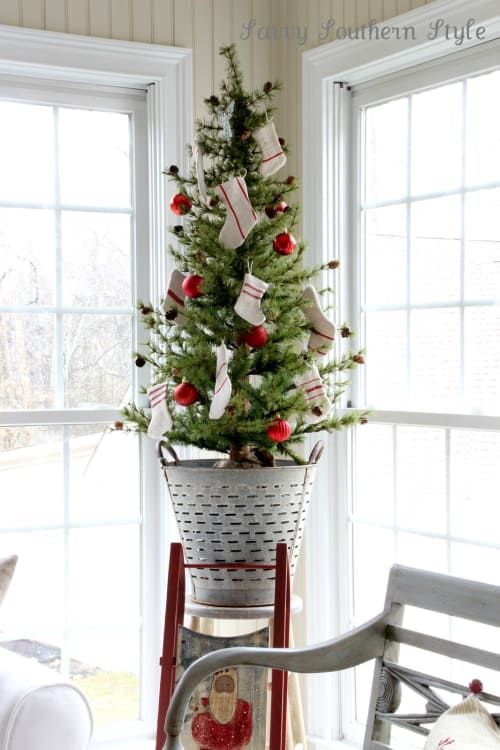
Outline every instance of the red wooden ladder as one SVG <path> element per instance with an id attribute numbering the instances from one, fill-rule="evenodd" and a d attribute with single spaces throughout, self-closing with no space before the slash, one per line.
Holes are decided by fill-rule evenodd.
<path id="1" fill-rule="evenodd" d="M 289 647 L 290 613 L 290 575 L 287 544 L 277 543 L 275 564 L 245 563 L 227 563 L 185 564 L 181 543 L 172 543 L 170 553 L 162 655 L 160 659 L 161 671 L 156 741 L 156 750 L 162 750 L 166 737 L 164 731 L 165 718 L 175 686 L 175 679 L 178 631 L 184 620 L 185 596 L 185 568 L 207 568 L 276 570 L 274 610 L 273 648 Z M 280 670 L 272 670 L 271 695 L 270 750 L 285 750 L 286 739 L 287 697 L 288 673 Z"/>

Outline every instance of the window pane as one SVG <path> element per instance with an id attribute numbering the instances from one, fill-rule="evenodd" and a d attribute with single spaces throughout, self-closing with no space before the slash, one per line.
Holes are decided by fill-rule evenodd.
<path id="1" fill-rule="evenodd" d="M 0 200 L 12 202 L 26 202 L 49 203 L 54 200 L 54 177 L 53 164 L 54 144 L 53 111 L 51 107 L 4 101 L 0 101 Z"/>
<path id="2" fill-rule="evenodd" d="M 411 373 L 412 381 L 411 398 L 412 408 L 428 411 L 441 411 L 455 408 L 461 399 L 460 324 L 460 314 L 458 309 L 413 310 L 411 314 Z"/>
<path id="3" fill-rule="evenodd" d="M 422 535 L 399 532 L 397 535 L 397 561 L 399 564 L 409 566 L 436 572 L 446 573 L 448 569 L 448 548 L 446 540 L 436 539 Z M 429 624 L 429 614 L 427 611 L 418 624 L 420 628 L 424 627 L 426 622 Z M 413 625 L 417 626 L 415 621 Z"/>
<path id="4" fill-rule="evenodd" d="M 69 535 L 69 549 L 71 557 L 69 595 L 69 612 L 70 624 L 75 627 L 130 623 L 139 623 L 140 609 L 139 572 L 139 531 L 137 525 L 130 526 L 111 526 L 91 528 L 71 529 Z"/>
<path id="5" fill-rule="evenodd" d="M 354 577 L 353 581 L 354 599 L 354 616 L 356 625 L 372 617 L 382 609 L 389 570 L 395 559 L 395 536 L 392 530 L 371 527 L 367 525 L 354 525 L 353 536 L 353 543 Z"/>
<path id="6" fill-rule="evenodd" d="M 0 429 L 0 469 L 1 505 L 1 520 L 3 528 L 19 528 L 63 523 L 62 427 L 29 427 L 12 427 Z"/>
<path id="7" fill-rule="evenodd" d="M 64 304 L 80 307 L 87 306 L 108 307 L 131 306 L 131 273 L 130 216 L 121 214 L 81 212 L 62 212 L 63 292 Z"/>
<path id="8" fill-rule="evenodd" d="M 449 197 L 416 202 L 412 204 L 411 213 L 412 237 L 411 272 L 411 300 L 413 304 L 444 301 L 457 301 L 460 297 L 461 269 L 461 200 L 459 195 Z"/>
<path id="9" fill-rule="evenodd" d="M 413 195 L 455 189 L 460 186 L 462 174 L 462 111 L 463 101 L 462 97 L 463 83 L 460 82 L 416 94 L 412 98 L 412 143 L 411 186 Z"/>
<path id="10" fill-rule="evenodd" d="M 392 426 L 369 424 L 355 432 L 356 442 L 356 483 L 353 508 L 354 515 L 365 520 L 371 520 L 389 524 L 394 522 L 393 459 Z"/>
<path id="11" fill-rule="evenodd" d="M 129 116 L 125 114 L 87 110 L 61 108 L 59 117 L 61 187 L 61 199 L 63 203 L 92 206 L 109 206 L 126 207 L 130 205 L 131 196 L 129 150 Z"/>
<path id="12" fill-rule="evenodd" d="M 498 299 L 500 287 L 500 189 L 479 191 L 466 195 L 465 212 L 465 295 L 467 299 L 475 300 L 482 299 Z M 500 170 L 497 177 L 500 179 Z"/>
<path id="13" fill-rule="evenodd" d="M 0 408 L 12 410 L 17 409 L 37 409 L 54 407 L 54 386 L 55 316 L 48 314 L 27 314 L 1 313 L 0 318 L 0 360 L 3 364 L 2 378 L 0 378 Z"/>
<path id="14" fill-rule="evenodd" d="M 366 227 L 365 250 L 366 304 L 404 304 L 407 300 L 407 207 L 399 205 L 375 209 L 367 210 L 365 215 Z"/>
<path id="15" fill-rule="evenodd" d="M 397 432 L 397 475 L 398 479 L 397 498 L 397 509 L 398 525 L 405 528 L 443 533 L 446 531 L 447 510 L 446 505 L 446 473 L 445 430 L 420 427 L 398 427 Z"/>
<path id="16" fill-rule="evenodd" d="M 73 314 L 64 316 L 65 380 L 66 393 L 65 402 L 66 407 L 118 406 L 124 398 L 131 382 L 131 317 L 124 315 L 81 315 Z"/>
<path id="17" fill-rule="evenodd" d="M 45 630 L 60 630 L 63 621 L 64 601 L 64 545 L 63 532 L 57 530 L 23 533 L 0 533 L 0 548 L 3 554 L 17 554 L 19 558 L 8 594 L 2 606 L 2 630 L 14 633 L 21 637 L 41 638 Z"/>
<path id="18" fill-rule="evenodd" d="M 500 434 L 493 432 L 451 430 L 451 532 L 453 536 L 487 542 L 498 543 L 498 529 L 500 525 L 500 509 L 498 501 L 498 489 L 500 485 Z"/>
<path id="19" fill-rule="evenodd" d="M 500 549 L 496 549 L 484 547 L 477 545 L 454 543 L 451 546 L 451 564 L 450 573 L 456 576 L 474 580 L 480 580 L 494 585 L 498 585 L 498 572 L 500 569 Z"/>
<path id="20" fill-rule="evenodd" d="M 407 190 L 407 143 L 408 121 L 408 100 L 406 98 L 396 100 L 377 106 L 371 107 L 366 110 L 366 140 L 365 144 L 366 152 L 366 191 L 365 200 L 369 203 L 395 199 L 405 197 Z"/>
<path id="21" fill-rule="evenodd" d="M 473 307 L 465 310 L 465 342 L 466 360 L 465 377 L 466 397 L 469 408 L 473 411 L 491 414 L 500 414 L 500 307 L 496 306 L 489 307 Z"/>
<path id="22" fill-rule="evenodd" d="M 500 132 L 498 125 L 500 118 L 500 100 L 498 96 L 498 91 L 500 87 L 500 69 L 491 73 L 469 79 L 467 83 L 467 126 L 466 167 L 466 184 L 479 184 L 499 180 L 500 172 Z"/>
<path id="23" fill-rule="evenodd" d="M 82 523 L 138 519 L 140 514 L 139 455 L 139 435 L 114 430 L 110 431 L 101 425 L 85 425 L 69 427 L 70 443 L 70 519 L 72 523 Z"/>
<path id="24" fill-rule="evenodd" d="M 55 266 L 54 235 L 54 215 L 52 211 L 17 208 L 0 208 L 0 296 L 2 305 L 54 305 Z"/>
<path id="25" fill-rule="evenodd" d="M 366 345 L 368 354 L 367 359 L 366 379 L 367 387 L 367 403 L 371 406 L 376 406 L 380 408 L 396 403 L 404 403 L 407 399 L 407 312 L 382 312 L 370 313 L 366 315 Z"/>
<path id="26" fill-rule="evenodd" d="M 91 705 L 94 722 L 99 726 L 110 722 L 131 721 L 139 719 L 140 705 L 139 685 L 140 673 L 139 661 L 140 655 L 140 635 L 138 630 L 96 630 L 85 632 L 76 631 L 70 635 L 71 677 L 74 683 L 84 691 Z"/>

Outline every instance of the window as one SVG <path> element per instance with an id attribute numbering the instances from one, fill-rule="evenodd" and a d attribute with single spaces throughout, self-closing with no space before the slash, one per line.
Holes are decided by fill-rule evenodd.
<path id="1" fill-rule="evenodd" d="M 498 110 L 500 16 L 488 0 L 480 0 L 475 7 L 476 20 L 487 27 L 487 41 L 456 49 L 444 36 L 429 45 L 425 32 L 440 12 L 431 4 L 397 20 L 415 26 L 414 41 L 337 43 L 305 53 L 304 78 L 305 116 L 304 191 L 305 233 L 323 263 L 335 253 L 343 262 L 337 282 L 337 319 L 349 321 L 367 351 L 366 368 L 355 374 L 347 406 L 371 408 L 369 424 L 348 435 L 337 435 L 331 446 L 332 465 L 322 468 L 309 530 L 315 542 L 308 548 L 309 642 L 348 629 L 378 612 L 382 605 L 388 568 L 394 562 L 498 582 L 497 488 L 500 477 L 500 390 L 496 373 L 498 369 L 500 250 L 500 141 L 494 125 Z M 309 712 L 312 740 L 360 742 L 371 678 L 371 668 L 329 678 L 319 677 L 310 682 Z M 478 644 L 485 633 L 472 633 L 465 623 L 443 623 L 443 637 L 452 629 Z M 467 21 L 463 2 L 446 3 L 447 21 L 461 25 Z M 326 595 L 323 574 L 326 565 L 332 570 Z M 340 709 L 331 717 L 331 703 Z"/>
<path id="2" fill-rule="evenodd" d="M 190 109 L 189 52 L 183 51 L 101 40 L 62 39 L 58 34 L 4 28 L 0 33 L 5 54 L 0 66 L 0 347 L 4 367 L 0 391 L 0 481 L 1 485 L 0 550 L 19 554 L 18 568 L 2 612 L 1 646 L 37 659 L 71 677 L 86 693 L 93 709 L 97 741 L 123 739 L 136 735 L 154 736 L 163 612 L 165 544 L 168 530 L 164 515 L 164 497 L 152 442 L 110 428 L 119 417 L 119 405 L 148 383 L 147 369 L 135 369 L 131 354 L 148 336 L 138 328 L 135 312 L 137 300 L 159 298 L 165 279 L 164 161 L 183 164 Z"/>
<path id="3" fill-rule="evenodd" d="M 114 720 L 137 720 L 140 715 L 140 678 L 141 609 L 140 588 L 141 501 L 138 440 L 124 433 L 109 431 L 109 415 L 133 389 L 134 374 L 131 354 L 136 342 L 134 303 L 138 295 L 133 262 L 136 255 L 136 226 L 148 221 L 136 199 L 140 187 L 135 180 L 134 159 L 147 159 L 144 123 L 145 94 L 91 102 L 87 93 L 85 107 L 78 106 L 78 94 L 64 97 L 66 104 L 48 104 L 17 98 L 12 88 L 0 100 L 0 262 L 1 330 L 3 371 L 0 408 L 13 412 L 11 425 L 2 428 L 0 463 L 3 489 L 1 548 L 20 555 L 15 584 L 3 618 L 10 635 L 7 647 L 32 655 L 70 675 L 89 695 L 97 725 Z M 72 410 L 92 410 L 91 422 L 72 423 Z M 14 424 L 20 411 L 31 415 L 21 423 Z M 42 99 L 51 100 L 50 89 Z"/>
<path id="4" fill-rule="evenodd" d="M 352 624 L 365 620 L 380 607 L 389 566 L 395 561 L 412 566 L 497 582 L 500 563 L 497 498 L 500 479 L 500 429 L 487 421 L 500 413 L 500 390 L 497 374 L 500 356 L 500 224 L 496 207 L 500 206 L 500 138 L 493 124 L 499 115 L 496 93 L 500 84 L 500 67 L 448 80 L 454 65 L 449 63 L 433 71 L 434 84 L 418 86 L 418 75 L 406 81 L 406 94 L 387 97 L 386 86 L 351 91 L 353 125 L 359 134 L 359 150 L 353 152 L 352 167 L 360 177 L 355 220 L 359 230 L 360 305 L 357 314 L 368 354 L 364 382 L 359 381 L 355 403 L 365 403 L 375 410 L 375 421 L 353 436 L 353 479 L 348 525 L 351 548 Z M 361 717 L 367 715 L 366 670 L 359 670 L 356 681 L 356 714 Z M 476 55 L 473 66 L 478 67 L 481 56 Z"/>

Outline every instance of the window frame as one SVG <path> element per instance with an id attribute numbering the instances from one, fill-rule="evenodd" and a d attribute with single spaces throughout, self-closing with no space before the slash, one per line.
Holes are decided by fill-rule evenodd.
<path id="1" fill-rule="evenodd" d="M 443 17 L 450 24 L 465 26 L 470 15 L 470 4 L 463 0 L 439 0 L 393 19 L 394 24 L 414 26 L 416 38 L 367 41 L 362 39 L 333 42 L 303 53 L 303 132 L 308 134 L 303 143 L 303 183 L 304 233 L 312 249 L 314 262 L 322 264 L 334 257 L 342 260 L 337 280 L 336 320 L 349 320 L 355 330 L 360 330 L 358 325 L 360 267 L 358 253 L 357 224 L 348 206 L 357 206 L 357 180 L 349 179 L 350 146 L 349 139 L 353 126 L 347 91 L 351 85 L 361 87 L 387 79 L 388 91 L 400 75 L 419 65 L 424 70 L 436 64 L 447 64 L 446 57 L 460 50 L 459 61 L 475 53 L 478 44 L 486 44 L 500 36 L 500 16 L 497 5 L 490 0 L 478 0 L 474 8 L 476 24 L 484 25 L 487 30 L 484 40 L 466 40 L 459 49 L 452 40 L 440 37 L 432 42 L 426 38 L 431 22 Z M 345 535 L 348 519 L 348 499 L 352 493 L 352 460 L 353 436 L 346 431 L 329 439 L 327 457 L 320 470 L 311 511 L 308 538 L 315 541 L 306 547 L 307 641 L 314 642 L 344 631 L 349 627 L 350 596 L 349 587 L 349 542 Z M 347 673 L 322 679 L 320 687 L 310 680 L 308 684 L 308 712 L 309 738 L 313 746 L 358 746 L 362 738 L 347 731 L 346 722 L 351 713 L 350 698 L 352 683 Z M 372 413 L 369 421 L 382 422 L 395 421 L 412 424 L 455 424 L 460 427 L 474 425 L 489 429 L 500 429 L 500 418 L 487 416 L 477 417 L 388 411 Z M 354 371 L 349 399 L 353 400 L 359 392 L 360 371 Z M 328 592 L 324 586 L 324 570 L 330 573 Z M 332 704 L 337 709 L 332 723 Z"/>
<path id="2" fill-rule="evenodd" d="M 135 115 L 141 122 L 147 153 L 143 165 L 136 158 L 134 179 L 147 186 L 147 199 L 136 207 L 142 214 L 144 228 L 136 237 L 136 283 L 142 297 L 156 301 L 163 295 L 169 266 L 166 250 L 168 228 L 166 210 L 175 187 L 167 183 L 162 173 L 166 165 L 175 162 L 184 173 L 189 168 L 187 147 L 192 135 L 192 51 L 184 48 L 103 39 L 0 25 L 0 86 L 4 91 L 12 87 L 34 99 L 43 97 L 43 87 L 56 99 L 71 101 L 77 96 L 98 108 L 106 108 L 106 97 L 127 96 L 133 99 L 140 91 L 145 98 L 144 112 Z M 148 612 L 142 643 L 143 685 L 141 700 L 144 720 L 127 724 L 120 736 L 120 725 L 116 724 L 96 734 L 96 741 L 129 739 L 132 735 L 154 737 L 159 679 L 158 659 L 162 637 L 167 543 L 173 532 L 169 529 L 165 487 L 159 472 L 153 442 L 141 439 L 140 448 L 142 524 L 141 545 L 142 612 Z M 1 426 L 48 424 L 57 425 L 111 423 L 119 417 L 118 409 L 73 409 L 69 408 L 26 411 L 0 411 Z M 134 387 L 147 384 L 148 372 L 146 368 L 134 374 Z"/>

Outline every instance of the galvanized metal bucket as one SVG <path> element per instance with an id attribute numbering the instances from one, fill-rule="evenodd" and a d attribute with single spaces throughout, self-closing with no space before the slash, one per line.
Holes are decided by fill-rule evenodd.
<path id="1" fill-rule="evenodd" d="M 175 456 L 165 442 L 159 442 L 159 458 L 168 487 L 187 563 L 275 563 L 276 543 L 287 542 L 292 577 L 295 570 L 305 526 L 317 464 L 324 446 L 320 441 L 314 446 L 307 465 L 298 465 L 290 461 L 279 462 L 277 466 L 251 469 L 214 468 L 212 460 L 167 461 L 165 450 Z M 273 603 L 275 571 L 249 568 L 240 569 L 208 568 L 190 570 L 194 592 L 193 597 L 197 602 L 218 606 L 261 606 Z"/>

